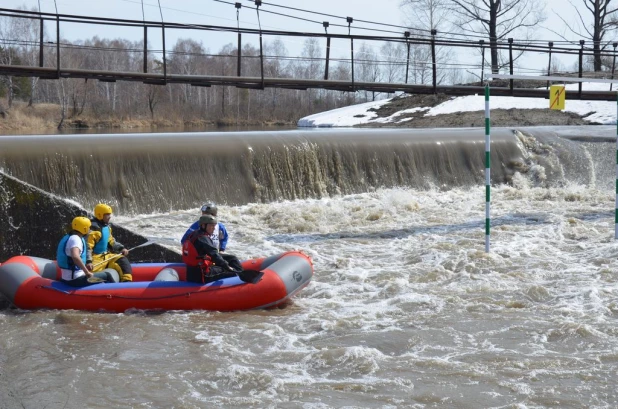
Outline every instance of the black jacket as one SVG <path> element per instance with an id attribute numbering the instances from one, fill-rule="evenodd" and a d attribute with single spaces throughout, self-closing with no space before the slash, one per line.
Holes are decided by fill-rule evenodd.
<path id="1" fill-rule="evenodd" d="M 209 256 L 215 265 L 223 268 L 228 271 L 230 268 L 229 264 L 221 257 L 217 248 L 209 236 L 205 231 L 200 228 L 191 234 L 189 239 L 193 244 L 200 257 Z"/>

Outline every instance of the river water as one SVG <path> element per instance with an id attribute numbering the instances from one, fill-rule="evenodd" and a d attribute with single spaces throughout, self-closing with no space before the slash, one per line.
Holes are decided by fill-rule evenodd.
<path id="1" fill-rule="evenodd" d="M 315 278 L 293 301 L 279 310 L 219 313 L 218 312 L 126 312 L 122 314 L 0 309 L 0 408 L 614 408 L 618 406 L 618 247 L 614 239 L 613 143 L 581 143 L 577 150 L 591 161 L 572 174 L 581 176 L 588 169 L 586 184 L 571 176 L 565 160 L 561 178 L 546 183 L 555 173 L 545 161 L 528 166 L 533 171 L 515 172 L 508 182 L 492 186 L 491 253 L 484 252 L 485 186 L 375 187 L 367 192 L 219 207 L 219 215 L 232 236 L 227 250 L 245 259 L 299 248 L 314 258 Z M 198 208 L 123 214 L 111 220 L 178 250 L 178 240 L 199 214 Z M 601 169 L 599 158 L 609 158 L 608 169 Z"/>

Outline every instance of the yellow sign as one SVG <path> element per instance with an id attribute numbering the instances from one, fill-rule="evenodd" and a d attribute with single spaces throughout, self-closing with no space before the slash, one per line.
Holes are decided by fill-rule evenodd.
<path id="1" fill-rule="evenodd" d="M 552 85 L 550 88 L 550 93 L 549 97 L 550 101 L 550 109 L 557 110 L 564 110 L 565 106 L 565 101 L 566 93 L 564 85 Z"/>

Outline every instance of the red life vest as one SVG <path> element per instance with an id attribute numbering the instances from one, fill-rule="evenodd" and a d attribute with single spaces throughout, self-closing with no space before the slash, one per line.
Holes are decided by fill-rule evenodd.
<path id="1" fill-rule="evenodd" d="M 194 242 L 201 236 L 199 230 L 192 233 L 189 237 L 184 243 L 182 249 L 182 259 L 183 263 L 190 267 L 197 267 L 199 266 L 202 272 L 202 282 L 204 282 L 204 276 L 208 276 L 210 272 L 210 268 L 213 264 L 209 256 L 200 256 L 197 251 L 195 247 Z"/>

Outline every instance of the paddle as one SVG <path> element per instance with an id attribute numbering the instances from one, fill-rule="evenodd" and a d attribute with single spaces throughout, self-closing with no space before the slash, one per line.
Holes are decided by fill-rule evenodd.
<path id="1" fill-rule="evenodd" d="M 255 270 L 243 270 L 241 271 L 236 271 L 236 273 L 240 279 L 244 282 L 253 284 L 257 284 L 260 281 L 264 274 L 263 272 Z"/>
<path id="2" fill-rule="evenodd" d="M 105 280 L 99 277 L 93 276 L 92 276 L 87 279 L 87 282 L 92 283 L 101 283 L 105 281 Z"/>
<path id="3" fill-rule="evenodd" d="M 155 244 L 155 241 L 152 241 L 150 240 L 144 243 L 134 247 L 130 249 L 128 249 L 129 252 L 133 250 L 138 248 L 143 247 L 150 245 Z"/>
<path id="4" fill-rule="evenodd" d="M 93 265 L 93 269 L 112 260 L 116 259 L 124 255 L 120 254 L 115 254 L 115 255 L 102 261 L 98 263 Z M 138 248 L 147 246 L 153 244 L 155 244 L 155 241 L 149 241 L 151 240 L 127 250 L 129 252 Z"/>

